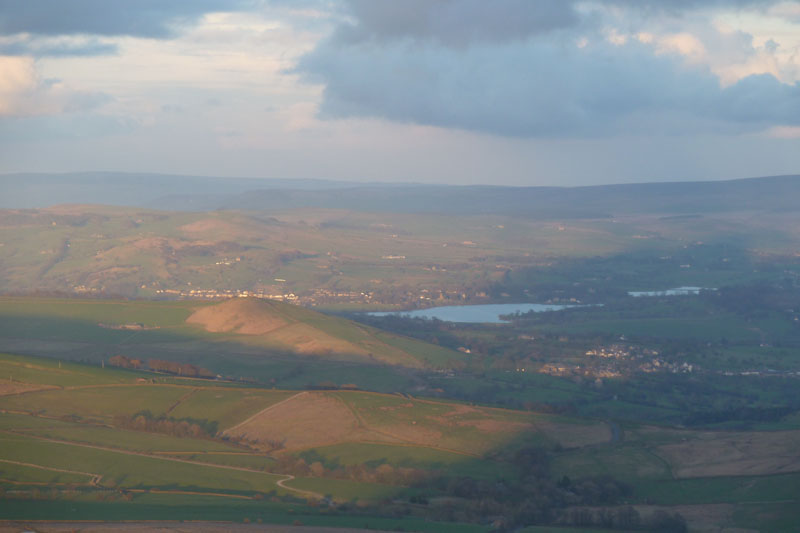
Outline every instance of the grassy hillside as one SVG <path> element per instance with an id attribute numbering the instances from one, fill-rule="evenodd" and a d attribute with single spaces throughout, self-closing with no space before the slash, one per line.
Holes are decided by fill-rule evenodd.
<path id="1" fill-rule="evenodd" d="M 447 531 L 447 526 L 425 530 L 419 519 L 447 516 L 439 511 L 468 503 L 475 488 L 542 482 L 542 475 L 561 480 L 559 485 L 577 500 L 585 491 L 613 487 L 610 476 L 624 480 L 632 490 L 625 498 L 645 519 L 656 510 L 679 511 L 692 523 L 734 526 L 751 525 L 767 511 L 771 531 L 786 531 L 796 513 L 797 490 L 800 470 L 794 451 L 798 433 L 699 431 L 630 424 L 613 433 L 606 422 L 375 393 L 266 390 L 204 380 L 192 380 L 29 357 L 0 355 L 0 372 L 9 376 L 0 388 L 0 517 L 66 519 L 90 516 L 114 519 L 150 517 L 237 520 L 250 516 L 280 523 L 283 516 L 302 516 L 310 523 L 334 525 L 356 517 L 376 525 L 394 515 L 394 529 Z M 134 429 L 118 425 L 139 415 L 172 422 L 164 429 Z M 525 465 L 533 448 L 550 456 L 550 475 L 539 469 L 533 478 Z M 178 436 L 172 433 L 181 421 L 218 428 L 216 433 Z M 324 494 L 340 502 L 336 514 L 317 503 Z M 148 507 L 158 495 L 161 509 Z M 616 514 L 624 506 L 610 507 Z"/>
<path id="2" fill-rule="evenodd" d="M 198 325 L 208 332 L 239 334 L 241 341 L 256 343 L 298 353 L 325 356 L 356 356 L 360 359 L 411 367 L 450 366 L 458 357 L 458 353 L 408 338 L 402 338 L 341 318 L 329 316 L 312 310 L 280 302 L 237 298 L 225 302 L 199 308 L 187 318 L 186 323 Z"/>
<path id="3" fill-rule="evenodd" d="M 131 354 L 140 357 L 155 357 L 159 348 L 171 346 L 174 351 L 219 352 L 221 344 L 238 345 L 242 351 L 263 356 L 273 354 L 295 354 L 368 364 L 385 364 L 413 368 L 438 368 L 456 366 L 461 356 L 458 352 L 406 337 L 384 332 L 343 318 L 335 317 L 286 303 L 252 299 L 237 298 L 219 303 L 207 302 L 125 301 L 0 297 L 0 337 L 13 345 L 41 346 L 43 342 L 60 343 L 63 350 L 91 346 L 84 354 L 102 352 L 106 358 L 116 353 Z M 224 371 L 217 356 L 217 371 Z"/>

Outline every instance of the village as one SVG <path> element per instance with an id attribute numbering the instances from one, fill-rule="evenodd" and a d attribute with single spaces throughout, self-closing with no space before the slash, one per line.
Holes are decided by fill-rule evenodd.
<path id="1" fill-rule="evenodd" d="M 537 372 L 560 377 L 578 376 L 598 379 L 607 378 L 620 378 L 633 372 L 642 372 L 647 373 L 662 372 L 690 374 L 696 370 L 696 366 L 686 362 L 672 362 L 660 357 L 657 350 L 640 346 L 617 344 L 612 344 L 591 349 L 585 352 L 586 360 L 583 365 L 569 365 L 553 363 L 545 363 Z"/>
<path id="2" fill-rule="evenodd" d="M 365 291 L 316 288 L 299 293 L 278 291 L 272 285 L 270 288 L 240 289 L 196 288 L 158 288 L 154 291 L 157 298 L 176 299 L 218 300 L 234 298 L 255 298 L 279 301 L 314 307 L 319 305 L 344 304 L 372 304 L 401 306 L 405 308 L 427 307 L 434 303 L 441 304 L 460 302 L 467 300 L 478 302 L 486 301 L 488 297 L 487 292 L 479 291 L 469 294 L 462 290 L 452 289 L 441 289 L 397 290 L 393 289 Z M 83 286 L 73 288 L 76 293 L 97 293 L 101 291 Z"/>

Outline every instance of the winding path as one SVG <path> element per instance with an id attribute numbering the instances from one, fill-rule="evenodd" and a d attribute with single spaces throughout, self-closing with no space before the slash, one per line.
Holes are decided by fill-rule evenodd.
<path id="1" fill-rule="evenodd" d="M 308 496 L 321 499 L 325 496 L 315 492 L 299 489 L 286 486 L 285 483 L 288 481 L 294 480 L 295 476 L 288 474 L 286 474 L 284 479 L 277 481 L 277 485 L 282 488 L 292 491 L 308 495 Z"/>
<path id="2" fill-rule="evenodd" d="M 99 483 L 102 477 L 100 474 L 95 474 L 87 472 L 77 471 L 45 466 L 36 464 L 23 462 L 4 459 L 0 459 L 0 462 L 45 470 L 80 475 L 86 476 L 91 478 L 90 485 L 95 486 L 99 486 Z"/>
<path id="3" fill-rule="evenodd" d="M 127 455 L 145 457 L 158 460 L 182 463 L 225 470 L 239 471 L 275 477 L 281 475 L 250 468 L 216 464 L 147 453 L 104 446 L 73 442 L 28 434 L 9 430 L 0 430 L 0 433 L 22 436 L 52 443 L 105 451 Z M 296 478 L 285 473 L 284 478 L 276 481 L 276 485 L 281 488 L 308 497 L 322 498 L 323 496 L 316 492 L 294 488 L 284 484 Z M 0 460 L 1 461 L 44 469 L 76 474 L 81 474 L 93 477 L 91 484 L 97 487 L 102 476 L 90 473 L 72 471 L 32 464 L 18 463 L 8 460 Z"/>

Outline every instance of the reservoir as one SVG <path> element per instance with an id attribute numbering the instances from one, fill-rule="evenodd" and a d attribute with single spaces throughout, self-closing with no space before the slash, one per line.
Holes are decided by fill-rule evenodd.
<path id="1" fill-rule="evenodd" d="M 435 318 L 443 321 L 469 323 L 506 323 L 499 316 L 520 312 L 525 313 L 531 311 L 538 312 L 555 311 L 577 306 L 573 305 L 539 304 L 532 303 L 520 303 L 516 304 L 489 304 L 454 306 L 444 306 L 408 311 L 374 312 L 367 313 L 372 316 L 405 316 L 415 318 Z"/>
<path id="2" fill-rule="evenodd" d="M 372 312 L 366 313 L 372 316 L 402 316 L 414 318 L 438 319 L 444 321 L 463 323 L 492 323 L 499 324 L 508 322 L 501 319 L 500 315 L 508 315 L 516 313 L 556 311 L 574 307 L 585 307 L 585 305 L 572 305 L 525 303 L 518 303 L 514 304 L 487 304 L 452 306 L 444 306 L 406 311 Z M 684 286 L 669 289 L 650 291 L 629 291 L 628 295 L 634 297 L 696 295 L 703 290 L 716 290 L 711 288 L 688 286 Z"/>

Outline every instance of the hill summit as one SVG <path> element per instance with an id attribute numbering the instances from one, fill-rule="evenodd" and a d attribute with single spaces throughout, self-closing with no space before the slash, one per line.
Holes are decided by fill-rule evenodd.
<path id="1" fill-rule="evenodd" d="M 245 298 L 235 298 L 220 304 L 202 308 L 194 312 L 186 321 L 190 323 L 200 325 L 209 332 L 237 333 L 247 335 L 264 335 L 288 324 L 287 320 L 282 315 L 281 303 Z"/>
<path id="2" fill-rule="evenodd" d="M 344 360 L 369 361 L 411 367 L 440 367 L 451 366 L 460 355 L 456 352 L 420 341 L 382 331 L 342 318 L 328 315 L 295 305 L 273 301 L 249 298 L 234 298 L 221 303 L 199 307 L 186 319 L 187 323 L 197 325 L 211 333 L 227 333 L 236 336 L 235 340 L 300 354 L 327 356 Z"/>

